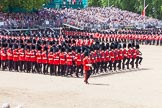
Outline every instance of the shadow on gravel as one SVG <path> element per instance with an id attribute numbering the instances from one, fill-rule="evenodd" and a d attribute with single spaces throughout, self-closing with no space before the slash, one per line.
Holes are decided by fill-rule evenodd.
<path id="1" fill-rule="evenodd" d="M 148 68 L 142 68 L 140 69 L 132 69 L 128 70 L 116 71 L 110 72 L 112 71 L 106 72 L 108 73 L 103 73 L 96 75 L 91 75 L 91 78 L 104 77 L 111 75 L 121 74 L 126 73 L 132 72 L 136 72 L 148 70 L 152 70 Z"/>
<path id="2" fill-rule="evenodd" d="M 97 83 L 89 83 L 89 85 L 93 85 L 100 86 L 109 86 L 109 84 L 105 84 Z"/>

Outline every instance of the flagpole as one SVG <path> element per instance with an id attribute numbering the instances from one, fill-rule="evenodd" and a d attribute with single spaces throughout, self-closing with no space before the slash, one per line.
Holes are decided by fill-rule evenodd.
<path id="1" fill-rule="evenodd" d="M 145 1 L 145 0 L 144 1 L 144 13 L 146 13 L 145 10 L 146 12 L 145 8 L 145 4 L 146 6 Z M 145 14 L 144 16 L 144 30 L 145 28 Z"/>

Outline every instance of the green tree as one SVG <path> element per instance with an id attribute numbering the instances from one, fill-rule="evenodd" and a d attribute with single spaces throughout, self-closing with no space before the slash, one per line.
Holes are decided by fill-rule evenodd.
<path id="1" fill-rule="evenodd" d="M 144 8 L 144 0 L 93 0 L 89 0 L 89 6 L 98 6 L 103 7 L 108 6 L 108 1 L 109 1 L 110 6 L 113 5 L 114 7 L 118 7 L 118 8 L 134 12 L 140 14 L 141 14 L 141 13 Z M 149 5 L 147 9 L 146 10 L 146 15 L 152 17 L 160 19 L 162 19 L 162 0 L 146 0 L 146 6 L 147 4 Z"/>
<path id="2" fill-rule="evenodd" d="M 28 11 L 32 11 L 33 9 L 37 9 L 41 8 L 43 4 L 46 4 L 50 1 L 48 0 L 0 0 L 0 6 L 2 10 L 6 10 L 6 9 L 10 11 L 11 12 L 14 10 L 12 9 L 18 8 Z"/>

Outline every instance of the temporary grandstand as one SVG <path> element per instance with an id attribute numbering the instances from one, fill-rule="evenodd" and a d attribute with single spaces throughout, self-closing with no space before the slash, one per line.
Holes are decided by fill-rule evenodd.
<path id="1" fill-rule="evenodd" d="M 58 8 L 56 9 L 65 8 L 76 8 L 74 9 L 78 8 L 76 9 L 80 8 L 84 8 L 88 6 L 88 0 L 50 0 L 50 3 L 45 7 L 52 8 Z"/>

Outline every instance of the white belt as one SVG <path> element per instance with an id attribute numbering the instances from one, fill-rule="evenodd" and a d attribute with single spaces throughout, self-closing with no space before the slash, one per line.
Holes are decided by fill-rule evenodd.
<path id="1" fill-rule="evenodd" d="M 66 60 L 69 61 L 73 61 L 71 60 Z"/>

